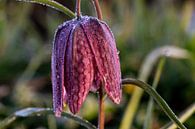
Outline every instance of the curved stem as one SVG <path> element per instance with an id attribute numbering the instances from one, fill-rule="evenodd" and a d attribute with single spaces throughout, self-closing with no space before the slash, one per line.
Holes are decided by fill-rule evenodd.
<path id="1" fill-rule="evenodd" d="M 61 4 L 55 1 L 51 0 L 16 0 L 18 1 L 27 2 L 41 4 L 55 9 L 62 12 L 63 13 L 67 15 L 72 18 L 76 17 L 75 16 L 75 14 L 70 10 Z"/>
<path id="2" fill-rule="evenodd" d="M 76 0 L 76 17 L 79 19 L 81 16 L 80 6 L 81 0 Z"/>
<path id="3" fill-rule="evenodd" d="M 179 120 L 183 123 L 192 116 L 195 112 L 195 103 L 193 103 L 193 104 L 189 106 L 185 112 L 180 115 Z M 169 123 L 167 124 L 161 128 L 159 129 L 175 129 L 178 127 L 173 123 Z"/>
<path id="4" fill-rule="evenodd" d="M 179 120 L 178 118 L 171 109 L 161 96 L 149 85 L 148 84 L 143 82 L 139 80 L 128 78 L 127 79 L 123 79 L 122 82 L 122 84 L 131 84 L 135 86 L 137 86 L 141 88 L 145 91 L 151 96 L 154 98 L 154 99 L 160 106 L 170 119 L 181 129 L 187 129 Z"/>
<path id="5" fill-rule="evenodd" d="M 180 59 L 193 59 L 190 55 L 190 54 L 187 50 L 173 46 L 164 46 L 154 50 L 147 56 L 142 65 L 139 74 L 138 79 L 144 82 L 147 82 L 148 79 L 150 74 L 151 74 L 152 69 L 160 57 L 166 57 Z M 143 90 L 137 87 L 136 87 L 134 91 L 130 100 L 129 101 L 124 113 L 124 115 L 122 118 L 121 124 L 119 129 L 128 129 L 132 127 L 132 124 L 136 114 L 141 98 L 143 94 Z"/>
<path id="6" fill-rule="evenodd" d="M 102 86 L 99 90 L 99 97 L 98 95 L 99 103 L 99 116 L 98 125 L 98 129 L 104 129 L 104 116 L 105 118 L 104 113 L 104 98 Z"/>
<path id="7" fill-rule="evenodd" d="M 98 0 L 93 0 L 93 4 L 94 4 L 97 15 L 99 20 L 102 20 L 102 12 L 100 7 L 99 2 Z"/>
<path id="8" fill-rule="evenodd" d="M 11 124 L 13 122 L 19 117 L 27 117 L 35 115 L 49 114 L 53 114 L 53 110 L 49 108 L 27 108 L 17 111 L 13 114 L 7 117 L 7 118 L 0 122 L 0 129 L 4 129 L 5 128 Z M 83 126 L 89 129 L 98 129 L 95 126 L 86 120 L 81 118 L 81 117 L 71 114 L 64 112 L 62 114 L 62 118 L 64 117 L 70 119 L 74 120 L 74 121 Z"/>
<path id="9" fill-rule="evenodd" d="M 153 105 L 154 101 L 153 103 L 153 99 L 150 95 L 150 97 L 147 108 L 146 118 L 145 120 L 143 129 L 149 129 L 151 128 L 152 120 Z M 162 57 L 159 62 L 157 68 L 154 78 L 154 80 L 152 86 L 155 90 L 156 89 L 160 80 L 161 75 L 165 62 L 165 57 Z"/>

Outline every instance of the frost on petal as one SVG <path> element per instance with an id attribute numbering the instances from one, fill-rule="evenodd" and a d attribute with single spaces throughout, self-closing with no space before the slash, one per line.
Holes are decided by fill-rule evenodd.
<path id="1" fill-rule="evenodd" d="M 69 39 L 68 43 L 69 43 L 67 48 L 65 60 L 66 60 L 65 69 L 65 87 L 67 92 L 68 102 L 69 107 L 71 112 L 75 114 L 76 113 L 78 112 L 88 93 L 90 89 L 91 83 L 92 85 L 94 71 L 93 70 L 92 53 L 88 43 L 88 41 L 82 29 L 79 24 L 73 29 L 73 30 Z"/>
<path id="2" fill-rule="evenodd" d="M 57 30 L 55 36 L 54 43 L 53 41 L 52 59 L 51 64 L 52 76 L 52 80 L 53 98 L 53 105 L 54 111 L 56 116 L 59 117 L 61 116 L 61 114 L 63 107 L 63 102 L 66 98 L 65 99 L 66 93 L 66 92 L 64 89 L 64 56 L 67 44 L 67 40 L 70 32 L 71 30 L 71 25 L 68 23 L 63 26 L 60 26 Z"/>
<path id="3" fill-rule="evenodd" d="M 120 65 L 119 58 L 117 52 L 115 41 L 111 31 L 110 30 L 105 23 L 98 20 L 94 18 L 91 18 L 87 21 L 82 23 L 82 25 L 89 41 L 92 52 L 93 52 L 97 68 L 100 75 L 101 80 L 104 86 L 106 92 L 112 101 L 118 104 L 120 102 L 121 96 L 121 88 L 120 84 L 121 80 Z"/>

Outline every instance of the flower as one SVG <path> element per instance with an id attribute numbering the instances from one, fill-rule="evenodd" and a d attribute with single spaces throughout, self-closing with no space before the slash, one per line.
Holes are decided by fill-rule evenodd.
<path id="1" fill-rule="evenodd" d="M 102 86 L 108 96 L 114 103 L 119 104 L 121 97 L 121 79 L 120 64 L 115 42 L 113 35 L 106 23 L 93 17 L 83 16 L 81 18 L 68 21 L 59 26 L 56 32 L 55 37 L 53 44 L 51 70 L 52 68 L 52 75 L 53 97 L 53 104 L 55 115 L 59 117 L 62 111 L 65 104 L 68 104 L 70 111 L 74 114 L 78 112 L 87 95 L 89 91 L 97 91 Z"/>

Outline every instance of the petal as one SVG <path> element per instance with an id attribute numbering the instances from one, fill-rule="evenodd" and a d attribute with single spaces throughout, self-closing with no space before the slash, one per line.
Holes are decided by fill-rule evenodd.
<path id="1" fill-rule="evenodd" d="M 66 98 L 66 92 L 64 86 L 64 56 L 67 44 L 67 40 L 69 36 L 71 29 L 71 25 L 68 23 L 66 23 L 58 28 L 56 32 L 55 37 L 53 44 L 52 57 L 51 62 L 52 68 L 51 66 L 52 74 L 52 80 L 53 98 L 53 105 L 54 111 L 56 116 L 61 116 L 61 114 L 63 107 L 63 102 Z"/>
<path id="2" fill-rule="evenodd" d="M 68 102 L 70 110 L 74 114 L 78 112 L 88 93 L 92 84 L 94 71 L 93 70 L 92 53 L 90 48 L 86 37 L 83 30 L 81 28 L 79 24 L 78 24 L 71 33 L 65 59 L 66 60 L 65 69 L 65 86 L 67 93 L 68 98 Z"/>
<path id="3" fill-rule="evenodd" d="M 94 79 L 91 87 L 91 86 L 90 91 L 94 92 L 94 93 L 97 92 L 101 85 L 101 77 L 100 74 L 99 75 L 98 68 L 96 66 L 94 69 L 95 72 L 94 72 L 95 74 L 94 74 Z M 95 62 L 95 61 L 94 61 Z M 95 63 L 94 64 L 95 64 Z"/>
<path id="4" fill-rule="evenodd" d="M 102 81 L 105 87 L 104 87 L 106 92 L 112 101 L 118 104 L 120 102 L 121 96 L 121 88 L 120 84 L 121 80 L 120 65 L 119 58 L 117 52 L 115 41 L 111 31 L 105 23 L 98 20 L 94 18 L 90 18 L 87 22 L 83 22 L 82 25 L 89 41 L 91 49 L 94 55 L 96 64 Z"/>

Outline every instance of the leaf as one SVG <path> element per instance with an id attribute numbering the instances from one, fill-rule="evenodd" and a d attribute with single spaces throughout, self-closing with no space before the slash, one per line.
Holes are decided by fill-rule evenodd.
<path id="1" fill-rule="evenodd" d="M 123 79 L 122 82 L 123 85 L 127 84 L 129 84 L 127 85 L 132 84 L 140 88 L 141 88 L 151 96 L 159 105 L 170 119 L 181 129 L 187 129 L 179 120 L 178 118 L 171 109 L 162 97 L 157 93 L 155 89 L 150 86 L 150 85 L 139 80 L 134 79 L 130 78 L 126 78 L 128 79 Z"/>
<path id="2" fill-rule="evenodd" d="M 29 108 L 22 109 L 18 111 L 17 111 L 2 121 L 0 123 L 0 129 L 3 129 L 10 125 L 10 124 L 16 120 L 16 118 L 21 117 L 38 116 L 45 114 L 47 115 L 49 114 L 53 114 L 53 110 L 49 108 L 35 108 L 31 107 Z M 64 112 L 62 113 L 62 117 L 63 117 L 74 120 L 74 121 L 83 126 L 89 129 L 98 129 L 95 126 L 86 120 L 80 117 L 69 113 Z"/>
<path id="3" fill-rule="evenodd" d="M 144 122 L 144 126 L 143 129 L 150 129 L 152 124 L 152 115 L 154 102 L 152 97 L 150 97 L 147 108 L 146 113 L 147 111 L 146 116 L 146 118 Z M 160 80 L 161 74 L 162 74 L 162 70 L 164 66 L 165 62 L 165 57 L 161 58 L 158 64 L 154 78 L 152 86 L 155 90 L 156 89 Z"/>
<path id="4" fill-rule="evenodd" d="M 59 11 L 60 11 L 65 14 L 72 18 L 76 17 L 75 16 L 75 14 L 70 10 L 61 4 L 55 1 L 51 0 L 18 0 L 16 1 L 26 2 L 35 3 L 50 7 Z"/>
<path id="5" fill-rule="evenodd" d="M 184 113 L 181 114 L 183 115 L 180 115 L 179 120 L 183 123 L 191 117 L 195 112 L 195 103 L 191 104 L 193 105 L 190 105 Z M 173 123 L 169 123 L 167 124 L 160 129 L 175 129 L 178 127 Z"/>
<path id="6" fill-rule="evenodd" d="M 152 52 L 148 54 L 143 63 L 139 72 L 139 74 L 138 79 L 144 82 L 148 82 L 147 81 L 152 70 L 152 69 L 156 63 L 159 59 L 161 57 L 165 57 L 181 59 L 191 59 L 190 53 L 187 50 L 174 46 L 167 45 L 167 46 L 160 47 L 152 51 Z M 139 88 L 136 87 L 134 91 L 130 100 L 129 100 L 127 108 L 126 107 L 125 112 L 123 118 L 121 122 L 120 129 L 129 129 L 132 125 L 133 119 L 134 119 L 137 108 L 140 102 L 140 100 L 143 94 L 143 90 Z"/>

